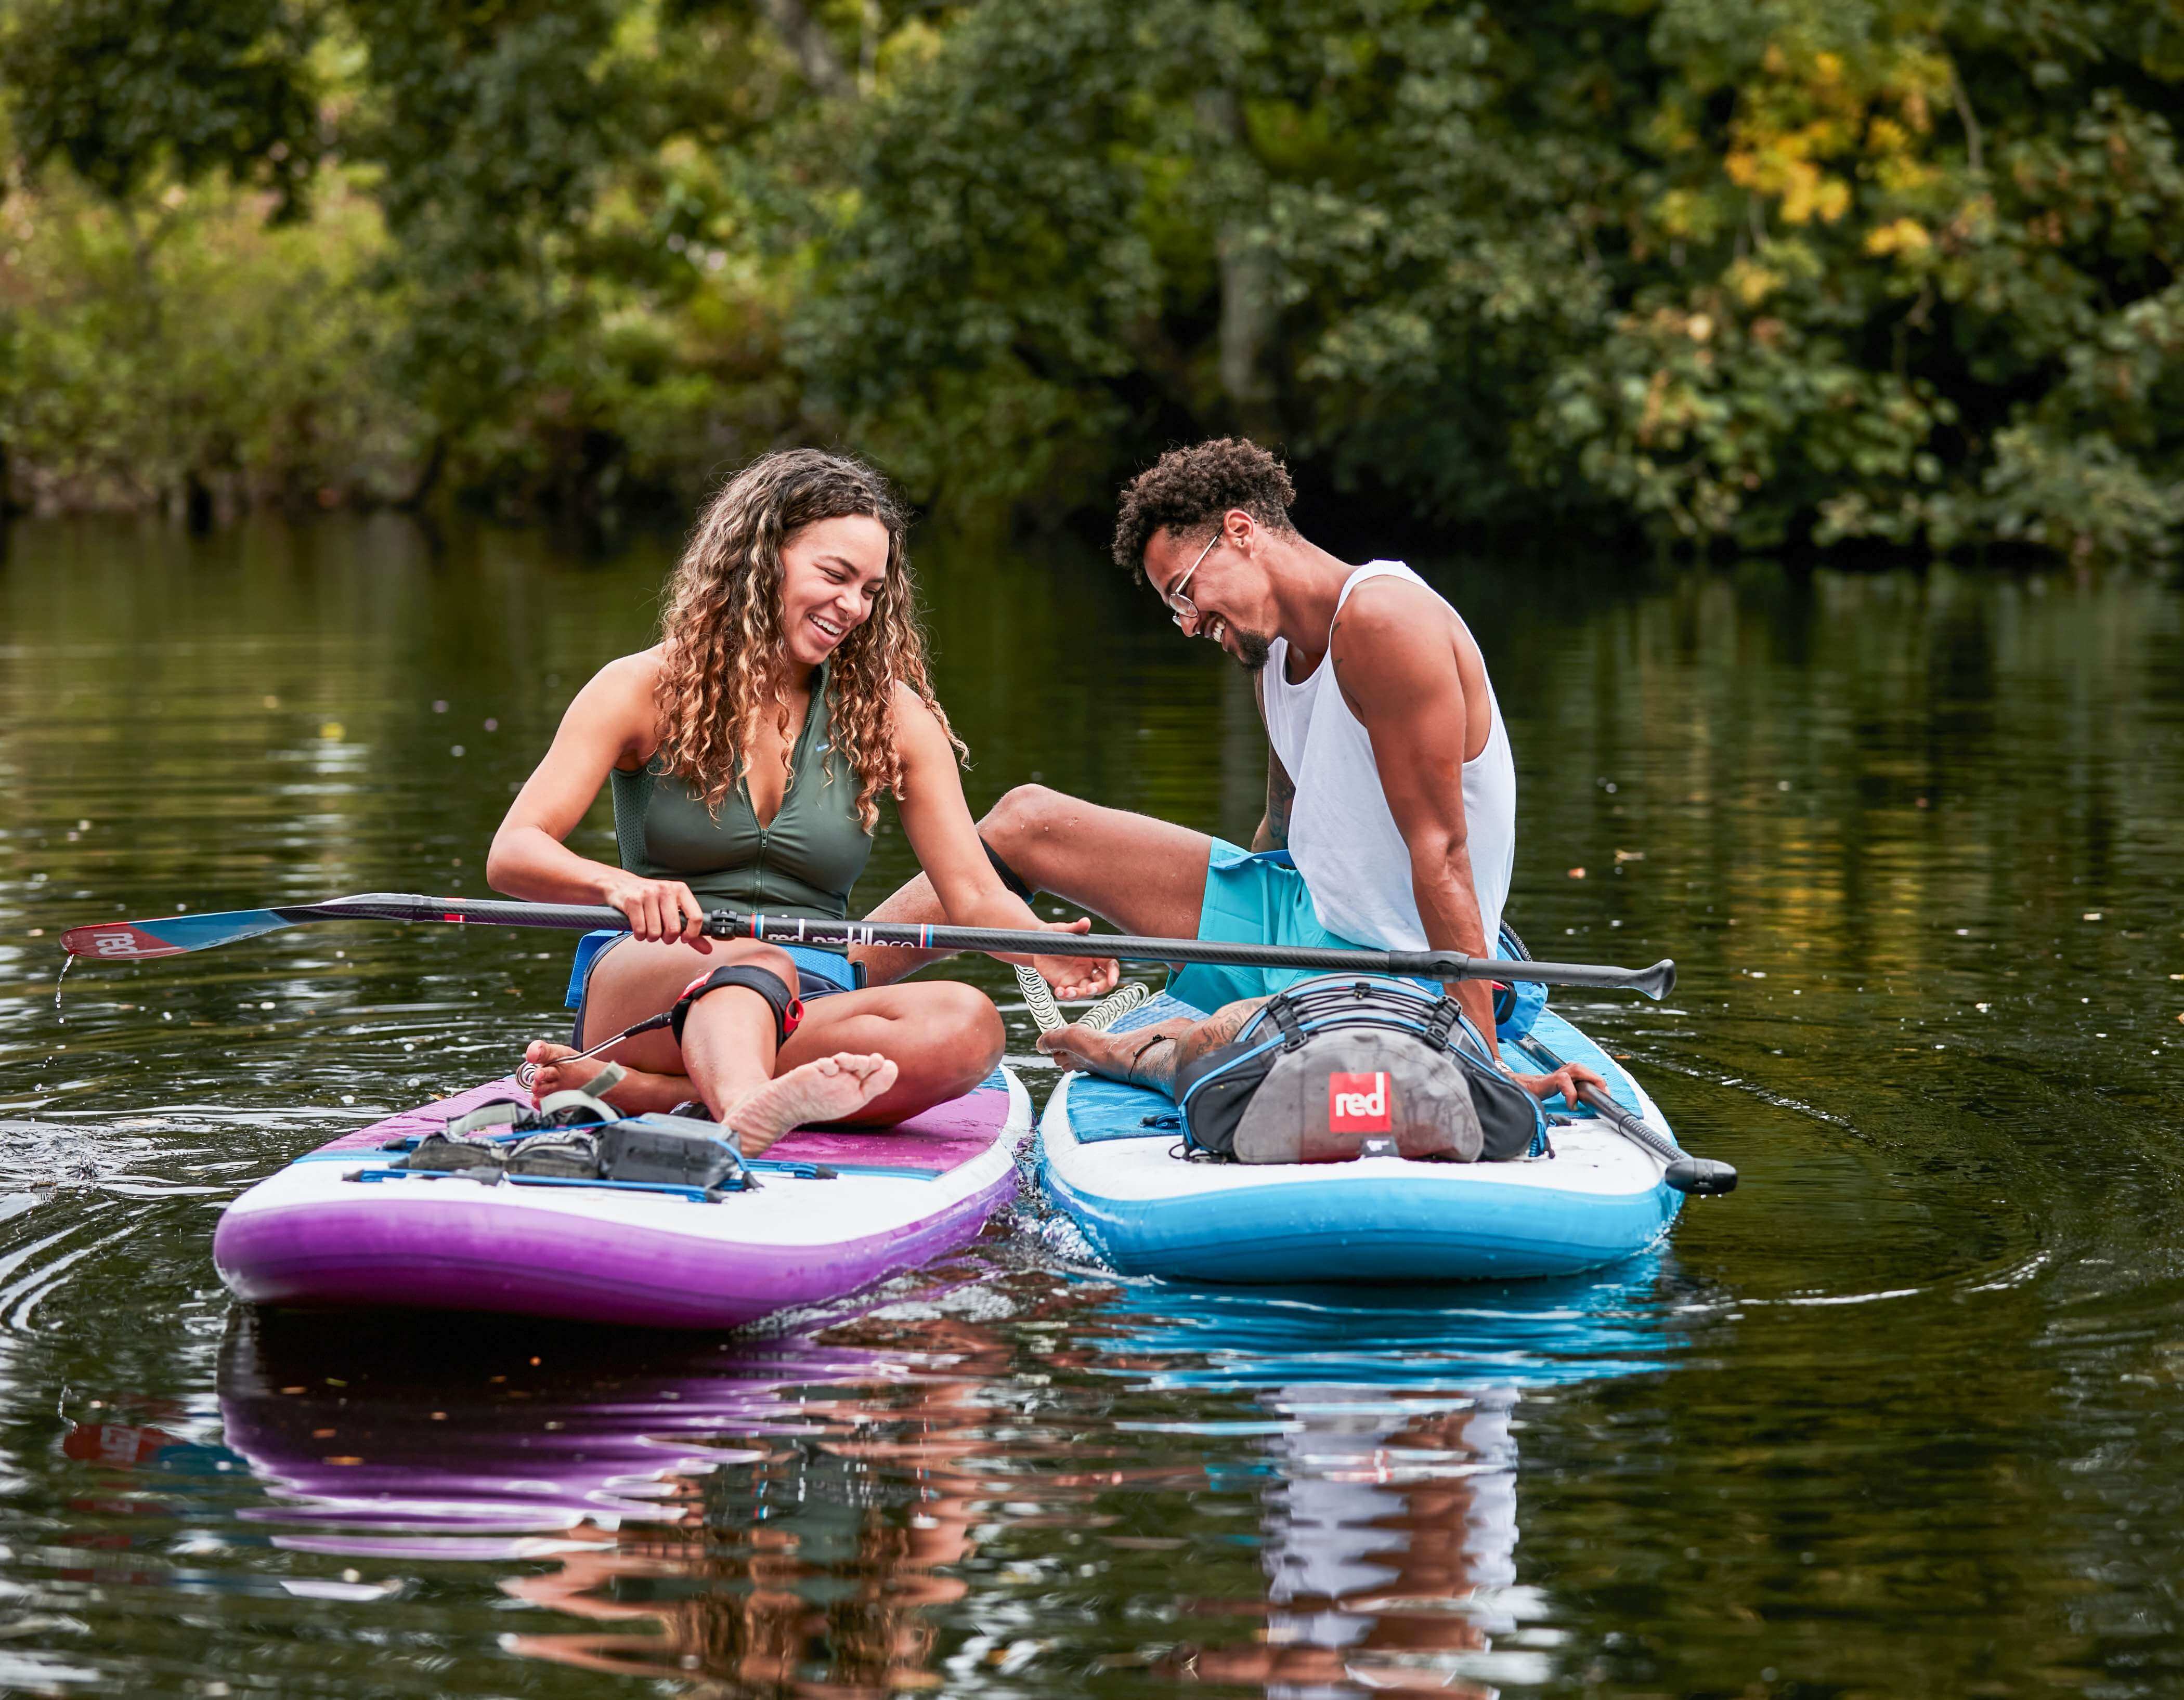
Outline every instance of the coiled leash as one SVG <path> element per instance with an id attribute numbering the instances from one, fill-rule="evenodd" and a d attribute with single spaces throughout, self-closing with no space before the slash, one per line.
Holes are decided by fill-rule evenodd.
<path id="1" fill-rule="evenodd" d="M 1029 1012 L 1041 1032 L 1055 1031 L 1068 1024 L 1060 1010 L 1045 981 L 1034 969 L 1019 964 L 1014 971 Z M 1076 1025 L 1101 1032 L 1145 1000 L 1150 993 L 1141 982 L 1128 982 L 1076 1019 Z"/>

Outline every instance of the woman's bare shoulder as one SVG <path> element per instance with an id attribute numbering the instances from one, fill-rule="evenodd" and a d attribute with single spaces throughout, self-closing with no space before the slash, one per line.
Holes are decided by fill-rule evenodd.
<path id="1" fill-rule="evenodd" d="M 657 647 L 613 659 L 600 667 L 580 692 L 580 698 L 588 697 L 600 704 L 651 703 L 660 675 L 663 661 L 660 647 Z"/>
<path id="2" fill-rule="evenodd" d="M 899 744 L 928 741 L 945 742 L 939 720 L 928 700 L 909 683 L 898 680 L 889 685 L 888 704 L 892 732 Z"/>
<path id="3" fill-rule="evenodd" d="M 898 715 L 908 713 L 929 715 L 930 710 L 924 697 L 908 682 L 900 679 L 890 681 L 888 689 L 889 707 L 891 713 Z"/>
<path id="4" fill-rule="evenodd" d="M 663 662 L 660 649 L 656 647 L 618 658 L 604 664 L 580 691 L 567 711 L 571 720 L 581 718 L 601 731 L 610 732 L 621 747 L 617 765 L 633 766 L 648 758 L 659 742 L 656 691 Z"/>

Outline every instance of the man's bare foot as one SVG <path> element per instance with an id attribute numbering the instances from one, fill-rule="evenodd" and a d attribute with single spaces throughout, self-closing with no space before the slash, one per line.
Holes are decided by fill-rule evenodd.
<path id="1" fill-rule="evenodd" d="M 1202 1021 L 1179 1017 L 1117 1035 L 1077 1023 L 1042 1034 L 1037 1042 L 1039 1049 L 1054 1058 L 1065 1071 L 1087 1071 L 1173 1096 L 1177 1071 L 1187 1054 L 1197 1054 L 1214 1036 L 1233 1036 L 1234 1021 L 1223 1024 L 1229 1012 L 1245 1008 L 1239 1003 Z"/>
<path id="2" fill-rule="evenodd" d="M 541 1040 L 533 1042 L 526 1048 L 525 1062 L 538 1068 L 529 1088 L 534 1103 L 542 1103 L 547 1097 L 557 1092 L 590 1089 L 589 1084 L 608 1064 L 608 1058 L 591 1058 L 565 1061 L 576 1054 L 572 1047 Z M 603 1101 L 630 1114 L 653 1110 L 668 1110 L 693 1097 L 694 1090 L 686 1077 L 662 1075 L 626 1069 L 624 1078 L 607 1091 Z"/>
<path id="3" fill-rule="evenodd" d="M 1054 1058 L 1064 1071 L 1089 1071 L 1119 1078 L 1125 1075 L 1128 1053 L 1123 1048 L 1126 1042 L 1131 1050 L 1145 1042 L 1143 1034 L 1133 1034 L 1120 1041 L 1103 1031 L 1074 1023 L 1041 1034 L 1035 1043 L 1039 1050 Z"/>
<path id="4" fill-rule="evenodd" d="M 729 1109 L 720 1119 L 739 1136 L 740 1147 L 745 1156 L 755 1156 L 793 1129 L 807 1125 L 842 1120 L 886 1092 L 896 1081 L 898 1065 L 881 1054 L 842 1053 L 804 1064 L 769 1081 Z"/>

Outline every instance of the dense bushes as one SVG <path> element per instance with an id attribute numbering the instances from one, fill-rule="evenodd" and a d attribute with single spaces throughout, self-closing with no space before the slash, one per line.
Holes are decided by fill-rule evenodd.
<path id="1" fill-rule="evenodd" d="M 267 224 L 264 198 L 217 185 L 171 193 L 148 208 L 120 208 L 51 174 L 39 193 L 17 192 L 0 209 L 7 260 L 8 344 L 0 416 L 16 500 L 47 507 L 132 507 L 192 500 L 221 509 L 266 500 L 395 499 L 410 490 L 426 420 L 387 377 L 388 353 L 399 331 L 402 297 L 365 286 L 384 246 L 376 207 L 332 182 L 309 223 Z"/>
<path id="2" fill-rule="evenodd" d="M 2165 553 L 2184 528 L 2184 173 L 2169 119 L 2184 81 L 2184 30 L 2163 0 L 2042 5 L 2029 0 L 1640 0 L 1496 7 L 1396 0 L 981 0 L 975 5 L 582 3 L 355 1 L 292 17 L 258 0 L 205 0 L 178 55 L 196 65 L 254 41 L 249 81 L 270 114 L 214 147 L 200 112 L 118 48 L 102 102 L 42 103 L 18 80 L 10 255 L 4 431 L 17 493 L 52 500 L 164 496 L 219 477 L 240 492 L 407 493 L 443 466 L 451 486 L 526 504 L 688 493 L 715 468 L 783 436 L 844 438 L 875 452 L 930 501 L 1057 512 L 1105 500 L 1117 474 L 1167 440 L 1236 427 L 1279 440 L 1307 469 L 1437 520 L 1497 528 L 1580 520 L 1697 543 L 1958 547 L 2011 541 L 2075 557 Z M 40 0 L 40 13 L 96 61 L 111 0 Z M 37 62 L 19 18 L 8 73 Z M 315 102 L 316 128 L 299 131 L 290 96 Z"/>

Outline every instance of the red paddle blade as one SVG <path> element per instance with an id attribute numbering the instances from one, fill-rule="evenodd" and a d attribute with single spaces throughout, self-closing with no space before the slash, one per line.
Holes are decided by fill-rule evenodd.
<path id="1" fill-rule="evenodd" d="M 249 937 L 292 925 L 287 918 L 271 909 L 260 909 L 144 920 L 99 923 L 72 929 L 62 935 L 62 947 L 71 956 L 115 961 L 135 961 L 168 957 Z"/>
<path id="2" fill-rule="evenodd" d="M 111 959 L 142 959 L 185 953 L 188 946 L 165 942 L 142 926 L 129 923 L 98 924 L 70 930 L 62 935 L 61 946 L 69 954 Z"/>

